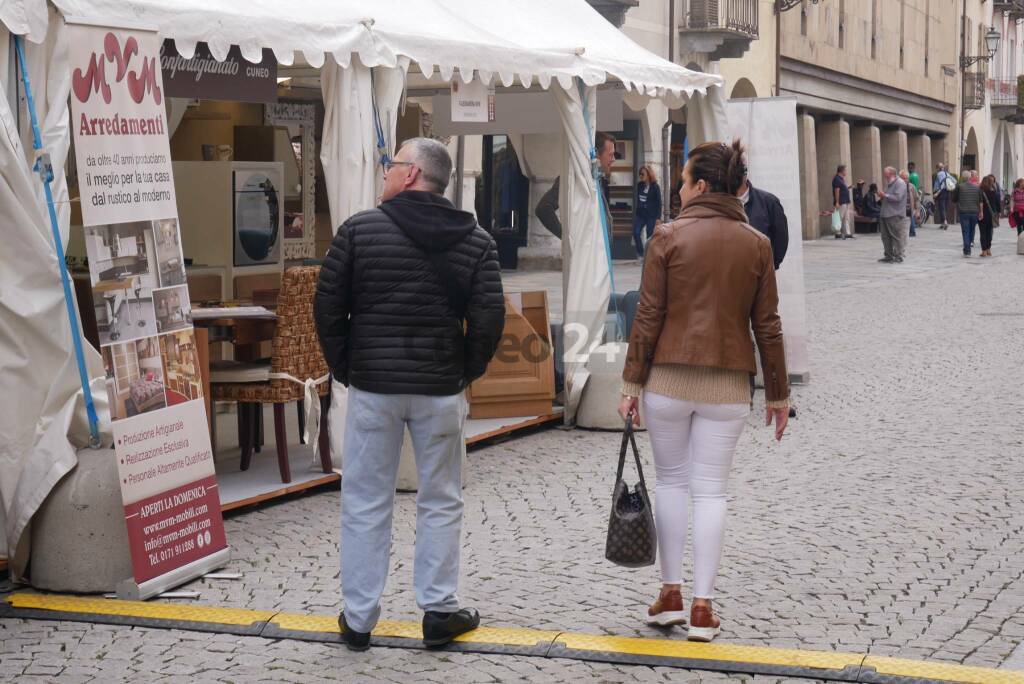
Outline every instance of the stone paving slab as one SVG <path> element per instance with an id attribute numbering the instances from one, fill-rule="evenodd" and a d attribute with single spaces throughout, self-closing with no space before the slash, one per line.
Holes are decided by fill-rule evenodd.
<path id="1" fill-rule="evenodd" d="M 1024 257 L 1014 256 L 1012 231 L 997 229 L 994 259 L 961 259 L 958 232 L 928 228 L 911 242 L 907 264 L 877 265 L 878 239 L 805 243 L 811 384 L 794 389 L 799 415 L 781 445 L 752 417 L 739 445 L 731 483 L 729 528 L 719 585 L 719 605 L 728 642 L 785 648 L 852 650 L 993 667 L 1004 663 L 1024 639 L 1024 433 L 1019 426 L 1024 375 Z M 624 570 L 603 561 L 603 535 L 618 443 L 614 434 L 554 429 L 471 452 L 464 532 L 461 595 L 493 625 L 629 636 L 662 636 L 639 619 L 659 585 L 656 569 Z M 87 681 L 109 676 L 114 662 L 127 672 L 225 681 L 345 679 L 349 681 L 561 681 L 583 677 L 596 681 L 725 681 L 750 677 L 522 658 L 384 650 L 356 656 L 333 646 L 181 632 L 0 620 L 0 674 Z M 186 587 L 202 592 L 201 602 L 259 609 L 330 614 L 341 608 L 337 558 L 339 493 L 330 491 L 264 507 L 227 519 L 228 537 L 237 554 L 228 569 L 244 573 L 241 581 L 197 581 Z M 397 495 L 392 573 L 384 603 L 385 618 L 418 619 L 411 583 L 415 501 L 412 495 Z M 510 288 L 558 287 L 557 273 L 507 277 Z M 638 440 L 650 469 L 649 443 Z"/>

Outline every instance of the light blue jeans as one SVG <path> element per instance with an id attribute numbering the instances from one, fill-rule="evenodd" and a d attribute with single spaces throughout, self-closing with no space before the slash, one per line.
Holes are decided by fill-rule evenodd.
<path id="1" fill-rule="evenodd" d="M 424 611 L 454 612 L 460 608 L 457 593 L 462 515 L 461 461 L 464 447 L 463 428 L 468 408 L 463 394 L 444 396 L 378 394 L 350 388 L 348 395 L 343 460 L 341 522 L 341 580 L 346 621 L 354 631 L 371 632 L 380 617 L 380 603 L 389 571 L 393 509 L 400 453 L 407 425 L 416 455 L 418 482 L 414 580 L 417 605 Z"/>

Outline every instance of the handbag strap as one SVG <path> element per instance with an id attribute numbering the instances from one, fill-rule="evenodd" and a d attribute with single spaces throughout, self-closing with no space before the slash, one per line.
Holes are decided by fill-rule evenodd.
<path id="1" fill-rule="evenodd" d="M 990 214 L 995 218 L 995 213 L 984 189 L 980 189 L 981 196 Z"/>
<path id="2" fill-rule="evenodd" d="M 623 475 L 627 446 L 631 446 L 641 486 L 646 490 L 646 486 L 643 474 L 642 466 L 637 446 L 635 440 L 632 419 L 627 419 L 623 433 L 616 478 L 616 482 L 621 481 Z"/>

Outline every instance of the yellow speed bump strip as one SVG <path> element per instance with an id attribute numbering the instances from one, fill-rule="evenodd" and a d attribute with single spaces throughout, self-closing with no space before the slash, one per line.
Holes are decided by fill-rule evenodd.
<path id="1" fill-rule="evenodd" d="M 43 611 L 60 613 L 70 620 L 81 620 L 89 622 L 113 622 L 121 624 L 133 624 L 163 627 L 185 625 L 181 629 L 197 629 L 258 635 L 267 621 L 275 615 L 274 611 L 247 610 L 226 607 L 138 601 L 129 601 L 50 594 L 20 592 L 5 597 L 12 608 L 21 611 Z"/>
<path id="2" fill-rule="evenodd" d="M 622 664 L 637 664 L 720 671 L 750 673 L 879 684 L 908 684 L 912 682 L 962 682 L 974 684 L 1024 684 L 1024 673 L 940 663 L 871 656 L 867 654 L 766 648 L 725 643 L 699 644 L 676 639 L 654 639 L 605 636 L 525 629 L 482 627 L 460 637 L 446 648 L 466 652 L 590 660 Z M 268 638 L 331 642 L 339 642 L 338 616 L 302 614 L 173 603 L 128 601 L 25 592 L 6 595 L 0 602 L 0 617 L 60 620 L 228 633 Z M 386 620 L 377 624 L 371 640 L 374 645 L 422 649 L 420 623 Z"/>
<path id="3" fill-rule="evenodd" d="M 558 639 L 568 650 L 642 655 L 699 660 L 723 661 L 805 668 L 843 670 L 849 667 L 859 667 L 864 659 L 864 654 L 852 653 L 798 650 L 748 646 L 719 643 L 704 644 L 680 640 L 635 638 L 562 633 Z"/>
<path id="4" fill-rule="evenodd" d="M 1024 684 L 1024 672 L 957 665 L 959 664 L 873 656 L 868 655 L 863 664 L 865 670 L 860 681 L 871 682 L 908 681 L 912 680 L 921 681 L 935 680 L 976 684 Z"/>

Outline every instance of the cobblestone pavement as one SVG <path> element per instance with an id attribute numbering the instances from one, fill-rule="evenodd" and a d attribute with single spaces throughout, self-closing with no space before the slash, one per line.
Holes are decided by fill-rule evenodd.
<path id="1" fill-rule="evenodd" d="M 1016 257 L 1009 229 L 998 229 L 993 259 L 961 259 L 958 231 L 940 232 L 929 226 L 912 243 L 904 265 L 878 265 L 878 237 L 805 243 L 811 384 L 794 389 L 799 414 L 781 445 L 752 417 L 739 445 L 731 485 L 729 529 L 718 589 L 725 641 L 776 647 L 857 651 L 994 666 L 1024 663 L 1013 651 L 1024 639 L 1024 432 L 1021 428 L 1024 338 L 1024 257 Z M 551 429 L 471 452 L 466 493 L 462 595 L 492 625 L 635 636 L 660 636 L 639 618 L 658 588 L 656 569 L 622 570 L 603 561 L 603 536 L 618 440 L 612 433 Z M 330 645 L 120 627 L 0 620 L 0 680 L 9 675 L 63 680 L 180 677 L 205 680 L 487 681 L 775 681 L 779 680 L 532 658 L 375 649 L 359 656 Z M 237 558 L 228 566 L 244 579 L 194 582 L 203 603 L 332 614 L 340 608 L 337 565 L 338 492 L 328 491 L 250 511 L 227 520 L 228 537 Z M 411 584 L 415 498 L 397 496 L 392 571 L 383 609 L 386 618 L 418 620 Z M 507 279 L 510 288 L 557 287 L 558 274 L 518 274 Z M 635 265 L 622 267 L 619 282 L 628 284 Z M 651 462 L 647 439 L 640 439 L 646 462 Z"/>

